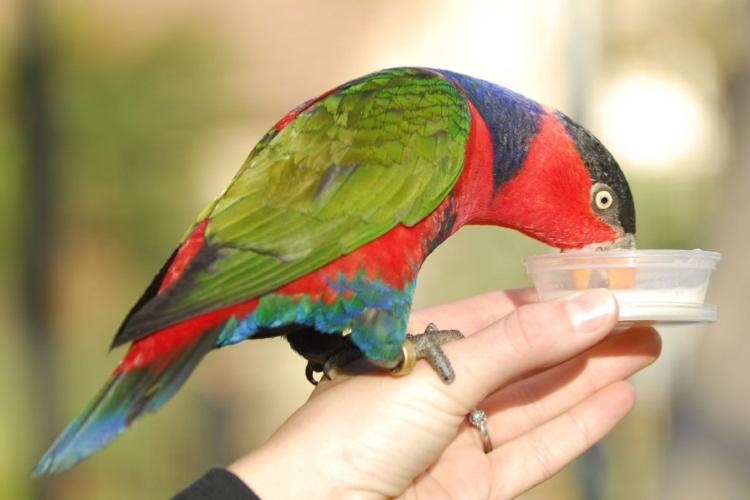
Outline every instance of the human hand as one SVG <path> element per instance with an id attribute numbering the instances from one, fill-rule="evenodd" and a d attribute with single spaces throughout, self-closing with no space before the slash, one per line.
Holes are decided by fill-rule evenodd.
<path id="1" fill-rule="evenodd" d="M 357 375 L 341 374 L 319 385 L 306 403 L 290 417 L 261 448 L 229 466 L 231 470 L 264 499 L 281 498 L 384 497 L 511 498 L 552 476 L 606 434 L 630 410 L 635 400 L 631 386 L 623 380 L 652 362 L 660 352 L 660 338 L 654 329 L 640 326 L 608 335 L 616 323 L 616 304 L 609 291 L 591 291 L 561 300 L 537 304 L 532 290 L 518 290 L 488 294 L 412 313 L 410 331 L 421 332 L 428 323 L 461 330 L 467 337 L 443 346 L 457 374 L 454 384 L 444 385 L 427 364 L 420 361 L 410 375 L 398 379 L 380 371 Z M 487 427 L 495 449 L 485 455 L 478 431 L 466 422 L 466 414 L 477 406 L 488 414 Z"/>

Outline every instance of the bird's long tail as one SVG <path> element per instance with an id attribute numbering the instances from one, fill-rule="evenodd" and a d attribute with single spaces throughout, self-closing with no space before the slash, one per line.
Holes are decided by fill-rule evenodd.
<path id="1" fill-rule="evenodd" d="M 127 354 L 105 385 L 77 418 L 68 425 L 32 471 L 32 476 L 55 473 L 69 468 L 106 445 L 143 414 L 154 411 L 171 398 L 183 383 L 203 356 L 214 347 L 221 327 L 215 327 L 207 331 L 191 332 L 176 341 L 173 335 L 169 346 L 159 345 L 159 336 L 147 337 L 133 343 Z"/>

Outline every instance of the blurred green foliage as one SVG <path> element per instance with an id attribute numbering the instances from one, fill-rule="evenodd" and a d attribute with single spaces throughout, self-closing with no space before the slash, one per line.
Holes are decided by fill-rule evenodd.
<path id="1" fill-rule="evenodd" d="M 216 46 L 188 24 L 163 32 L 150 43 L 133 48 L 124 47 L 103 34 L 102 20 L 84 12 L 77 12 L 72 23 L 70 11 L 61 17 L 48 16 L 49 90 L 55 136 L 53 170 L 56 193 L 53 201 L 57 232 L 49 237 L 55 248 L 55 277 L 65 282 L 72 271 L 97 275 L 104 288 L 123 287 L 131 291 L 144 286 L 191 222 L 197 202 L 191 199 L 193 162 L 207 132 L 214 129 L 230 105 L 223 99 L 223 61 Z M 187 483 L 205 464 L 177 437 L 188 435 L 202 420 L 178 401 L 159 426 L 139 434 L 102 460 L 91 464 L 91 468 L 56 479 L 60 498 L 79 498 L 82 490 L 88 498 L 165 498 L 174 492 L 174 485 Z M 21 83 L 16 72 L 19 59 L 13 43 L 0 45 L 0 88 L 7 101 L 0 108 L 0 223 L 5 235 L 0 252 L 0 299 L 22 279 L 17 264 L 25 251 L 20 236 L 27 212 L 23 190 L 25 170 L 17 97 Z M 0 352 L 4 409 L 0 414 L 0 429 L 18 431 L 0 434 L 8 438 L 0 448 L 0 497 L 22 499 L 33 494 L 28 474 L 43 445 L 34 435 L 32 422 L 45 416 L 31 415 L 25 395 L 34 391 L 23 375 L 30 369 L 23 352 L 23 327 L 19 318 L 4 318 L 4 348 Z M 91 373 L 99 373 L 102 381 L 114 362 L 102 356 L 102 350 L 113 330 L 95 314 L 71 321 L 55 320 L 56 343 L 62 347 L 71 338 L 102 339 L 88 351 L 59 349 L 62 396 L 64 416 L 73 415 L 93 392 Z M 75 255 L 97 245 L 116 248 L 115 263 L 132 283 L 108 283 L 110 269 L 70 269 L 82 265 L 96 266 L 97 262 L 78 262 Z M 93 308 L 118 307 L 104 298 L 90 301 Z M 137 450 L 151 449 L 147 461 L 131 461 Z M 12 297 L 7 313 L 16 314 L 17 301 Z M 164 469 L 156 464 L 177 462 L 182 466 Z M 180 413 L 192 413 L 196 418 L 184 420 Z M 205 428 L 202 434 L 209 441 L 212 432 Z M 56 296 L 57 307 L 66 300 Z M 171 435 L 165 431 L 185 428 Z M 86 387 L 86 396 L 76 387 Z"/>
<path id="2" fill-rule="evenodd" d="M 645 178 L 628 175 L 636 206 L 638 248 L 653 248 L 680 249 L 697 248 L 705 246 L 710 237 L 711 221 L 716 220 L 718 205 L 719 179 L 711 176 L 696 178 L 682 179 L 676 176 Z"/>
<path id="3" fill-rule="evenodd" d="M 184 229 L 174 227 L 173 221 L 183 219 L 185 227 L 192 222 L 184 216 L 193 205 L 185 195 L 190 186 L 191 160 L 198 148 L 200 135 L 213 128 L 220 117 L 221 99 L 221 58 L 188 27 L 164 35 L 151 46 L 125 55 L 102 44 L 92 47 L 75 38 L 86 39 L 79 22 L 75 33 L 67 33 L 61 28 L 56 38 L 55 99 L 57 104 L 60 153 L 59 185 L 61 192 L 61 227 L 72 226 L 77 220 L 88 225 L 85 230 L 112 236 L 120 236 L 111 229 L 117 227 L 131 238 L 128 247 L 136 253 L 135 258 L 156 261 L 164 258 L 164 249 L 173 245 Z"/>
<path id="4" fill-rule="evenodd" d="M 22 157 L 19 131 L 16 125 L 17 119 L 18 106 L 13 97 L 15 88 L 17 84 L 12 59 L 14 46 L 3 36 L 0 40 L 0 173 L 0 225 L 3 229 L 3 236 L 0 240 L 0 286 L 9 284 L 6 280 L 15 273 L 17 266 L 13 265 L 13 257 L 17 257 L 16 248 L 13 243 L 14 235 L 18 234 L 20 195 L 18 187 L 20 183 Z"/>

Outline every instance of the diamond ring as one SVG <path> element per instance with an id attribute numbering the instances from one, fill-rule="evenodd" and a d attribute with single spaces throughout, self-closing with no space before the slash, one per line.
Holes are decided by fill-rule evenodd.
<path id="1" fill-rule="evenodd" d="M 468 417 L 470 424 L 478 429 L 480 434 L 485 455 L 493 450 L 493 445 L 486 426 L 487 420 L 487 415 L 482 409 L 473 409 Z"/>

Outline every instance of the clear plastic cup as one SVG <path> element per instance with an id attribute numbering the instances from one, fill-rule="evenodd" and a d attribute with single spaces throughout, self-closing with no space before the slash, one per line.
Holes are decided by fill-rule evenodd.
<path id="1" fill-rule="evenodd" d="M 639 322 L 673 324 L 678 323 L 710 323 L 718 320 L 717 306 L 704 303 L 711 272 L 715 269 L 721 258 L 721 253 L 701 250 L 612 250 L 595 252 L 575 251 L 533 256 L 524 259 L 524 263 L 541 300 L 549 300 L 584 289 L 605 288 L 612 290 L 619 304 L 619 323 Z"/>

